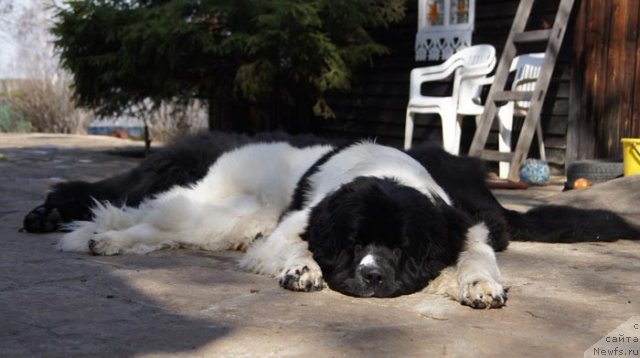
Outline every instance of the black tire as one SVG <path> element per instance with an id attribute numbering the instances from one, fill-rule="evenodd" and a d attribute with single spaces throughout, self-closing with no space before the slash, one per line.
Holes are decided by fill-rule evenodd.
<path id="1" fill-rule="evenodd" d="M 584 161 L 579 161 L 569 164 L 567 171 L 567 183 L 573 183 L 576 179 L 583 178 L 588 180 L 592 183 L 600 183 L 620 177 L 623 175 L 623 163 L 619 162 L 594 160 L 588 160 Z"/>

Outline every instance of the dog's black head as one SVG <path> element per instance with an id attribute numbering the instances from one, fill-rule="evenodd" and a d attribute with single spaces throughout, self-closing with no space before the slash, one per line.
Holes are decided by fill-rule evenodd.
<path id="1" fill-rule="evenodd" d="M 360 177 L 328 196 L 312 209 L 309 226 L 302 237 L 309 242 L 309 248 L 320 266 L 329 287 L 346 295 L 362 297 L 392 297 L 419 291 L 445 267 L 454 263 L 462 247 L 464 234 L 469 226 L 469 220 L 465 215 L 443 202 L 432 202 L 427 196 L 412 188 L 400 184 L 394 180 L 369 177 Z"/>

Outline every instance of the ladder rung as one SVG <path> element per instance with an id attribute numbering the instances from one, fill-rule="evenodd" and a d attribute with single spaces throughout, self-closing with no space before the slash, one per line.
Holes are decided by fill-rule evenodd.
<path id="1" fill-rule="evenodd" d="M 493 101 L 530 101 L 533 96 L 533 91 L 501 91 L 493 94 Z"/>
<path id="2" fill-rule="evenodd" d="M 510 162 L 513 156 L 513 152 L 501 152 L 493 150 L 482 150 L 480 154 L 480 158 L 491 161 L 495 161 Z"/>
<path id="3" fill-rule="evenodd" d="M 517 32 L 513 34 L 513 43 L 525 43 L 538 42 L 549 41 L 551 34 L 551 29 L 546 29 L 544 30 L 537 30 L 521 32 Z"/>

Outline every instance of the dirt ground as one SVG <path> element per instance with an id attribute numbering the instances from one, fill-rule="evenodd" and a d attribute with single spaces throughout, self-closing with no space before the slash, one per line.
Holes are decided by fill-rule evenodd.
<path id="1" fill-rule="evenodd" d="M 38 235 L 19 232 L 24 214 L 41 202 L 49 185 L 61 180 L 97 180 L 131 168 L 140 160 L 115 154 L 139 150 L 141 144 L 110 138 L 81 136 L 0 134 L 0 357 L 149 356 L 222 357 L 439 357 L 582 357 L 585 350 L 623 322 L 640 314 L 640 242 L 565 244 L 514 243 L 498 257 L 506 285 L 510 287 L 508 305 L 498 310 L 473 310 L 444 297 L 422 293 L 390 299 L 347 297 L 327 289 L 314 293 L 294 293 L 281 289 L 273 278 L 243 272 L 235 265 L 239 252 L 216 253 L 182 250 L 158 252 L 144 256 L 101 257 L 57 252 L 55 245 L 61 234 Z M 506 206 L 522 210 L 545 201 L 589 207 L 599 206 L 614 209 L 640 224 L 640 176 L 620 179 L 583 191 L 561 194 L 559 184 L 522 191 L 496 191 L 498 198 Z"/>

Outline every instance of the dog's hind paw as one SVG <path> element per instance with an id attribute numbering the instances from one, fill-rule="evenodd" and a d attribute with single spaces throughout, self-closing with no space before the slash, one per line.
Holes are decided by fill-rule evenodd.
<path id="1" fill-rule="evenodd" d="M 49 208 L 44 205 L 40 205 L 28 213 L 23 220 L 23 227 L 27 232 L 34 233 L 46 233 L 55 231 L 59 229 L 62 222 L 62 219 L 60 214 L 56 208 Z"/>
<path id="2" fill-rule="evenodd" d="M 97 255 L 109 256 L 122 254 L 125 248 L 118 244 L 118 240 L 114 236 L 115 232 L 104 232 L 106 233 L 95 234 L 88 242 L 89 249 L 92 254 Z"/>
<path id="3" fill-rule="evenodd" d="M 90 252 L 88 242 L 96 233 L 98 229 L 94 222 L 88 221 L 78 221 L 71 224 L 71 231 L 63 236 L 62 238 L 58 243 L 58 247 L 61 251 L 70 252 Z"/>
<path id="4" fill-rule="evenodd" d="M 294 291 L 304 291 L 306 292 L 323 290 L 323 280 L 322 273 L 319 267 L 315 267 L 307 265 L 299 265 L 285 270 L 281 276 L 279 282 L 281 287 Z"/>
<path id="5" fill-rule="evenodd" d="M 484 278 L 461 283 L 460 288 L 460 303 L 477 309 L 492 308 L 500 308 L 507 302 L 507 294 L 505 289 L 497 282 L 491 278 Z"/>

